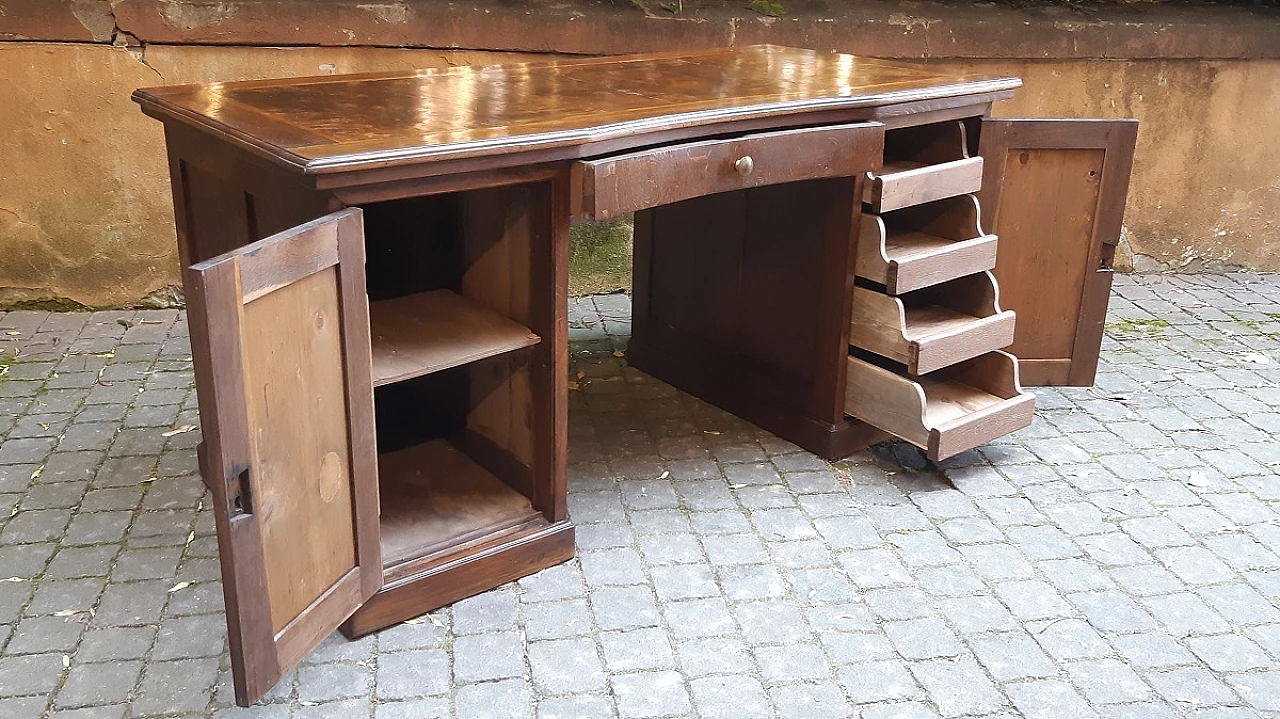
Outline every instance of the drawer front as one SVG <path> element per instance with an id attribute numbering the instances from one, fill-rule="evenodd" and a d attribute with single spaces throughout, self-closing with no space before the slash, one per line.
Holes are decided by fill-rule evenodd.
<path id="1" fill-rule="evenodd" d="M 856 258 L 856 275 L 884 285 L 887 293 L 897 295 L 995 268 L 997 237 L 983 233 L 980 224 L 980 210 L 977 200 L 971 196 L 960 196 L 921 206 L 908 208 L 881 216 L 867 213 L 862 215 Z"/>
<path id="2" fill-rule="evenodd" d="M 925 449 L 930 459 L 937 461 L 973 448 L 1031 424 L 1034 408 L 1034 395 L 1022 392 L 1018 382 L 1016 360 L 1006 353 L 997 351 L 955 365 L 923 377 L 907 377 L 854 356 L 848 357 L 845 408 L 846 413 L 871 425 Z"/>
<path id="3" fill-rule="evenodd" d="M 853 345 L 906 365 L 907 373 L 914 375 L 924 374 L 1007 346 L 1013 342 L 1015 318 L 1013 312 L 1000 310 L 997 302 L 994 278 L 986 271 L 900 297 L 892 296 L 863 287 L 854 287 L 849 342 Z"/>
<path id="4" fill-rule="evenodd" d="M 981 189 L 983 170 L 983 160 L 979 156 L 935 164 L 920 165 L 912 162 L 886 163 L 880 173 L 871 173 L 865 186 L 863 200 L 874 212 L 886 212 L 964 194 L 975 193 Z"/>
<path id="5" fill-rule="evenodd" d="M 859 124 L 764 133 L 734 139 L 699 142 L 647 150 L 629 154 L 575 163 L 572 170 L 573 214 L 595 220 L 711 194 L 802 180 L 856 176 L 873 166 L 880 149 L 883 127 L 875 123 Z"/>

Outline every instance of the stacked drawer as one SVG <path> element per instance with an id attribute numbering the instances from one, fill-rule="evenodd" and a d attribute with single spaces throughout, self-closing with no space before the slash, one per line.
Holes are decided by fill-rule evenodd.
<path id="1" fill-rule="evenodd" d="M 982 157 L 970 157 L 965 125 L 958 121 L 886 130 L 884 165 L 866 181 L 856 261 L 857 284 L 853 292 L 845 407 L 846 413 L 925 449 L 932 460 L 943 459 L 1029 425 L 1035 399 L 1020 388 L 1015 357 L 999 350 L 1013 342 L 1014 312 L 1000 310 L 997 283 L 989 271 L 995 266 L 997 237 L 983 233 L 981 211 L 975 194 L 981 187 Z"/>

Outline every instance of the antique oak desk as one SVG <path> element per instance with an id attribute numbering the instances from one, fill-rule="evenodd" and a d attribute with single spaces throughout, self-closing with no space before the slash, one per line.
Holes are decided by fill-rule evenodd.
<path id="1" fill-rule="evenodd" d="M 569 220 L 636 213 L 632 364 L 824 456 L 836 458 L 892 434 L 924 447 L 935 460 L 970 448 L 1029 424 L 1034 400 L 1020 388 L 1013 347 L 1028 383 L 1091 383 L 1137 128 L 1131 121 L 997 121 L 987 118 L 992 101 L 1011 96 L 1020 80 L 942 76 L 926 69 L 836 54 L 761 45 L 731 50 L 163 88 L 136 92 L 144 112 L 164 122 L 204 437 L 199 459 L 215 505 L 237 700 L 252 703 L 338 626 L 354 637 L 569 559 L 574 535 L 566 513 L 566 274 Z"/>

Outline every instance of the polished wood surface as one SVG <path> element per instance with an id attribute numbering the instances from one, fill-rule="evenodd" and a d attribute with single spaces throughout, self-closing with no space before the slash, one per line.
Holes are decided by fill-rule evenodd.
<path id="1" fill-rule="evenodd" d="M 640 210 L 712 194 L 827 177 L 847 177 L 866 170 L 864 156 L 859 153 L 860 139 L 866 133 L 867 123 L 841 126 L 799 129 L 770 133 L 756 133 L 733 139 L 688 143 L 573 164 L 575 215 L 601 220 Z"/>
<path id="2" fill-rule="evenodd" d="M 573 58 L 541 62 L 456 67 L 392 73 L 191 85 L 139 90 L 133 97 L 149 114 L 198 126 L 259 154 L 309 172 L 323 172 L 580 145 L 616 137 L 639 136 L 661 130 L 793 115 L 801 123 L 805 113 L 1008 92 L 1022 84 L 1016 79 L 947 75 L 924 67 L 810 50 L 761 45 L 696 53 L 671 53 L 595 59 Z"/>
<path id="3" fill-rule="evenodd" d="M 190 267 L 187 277 L 193 332 L 193 357 L 206 404 L 200 405 L 213 490 L 237 703 L 253 703 L 309 653 L 382 584 L 378 542 L 377 479 L 373 445 L 366 440 L 373 430 L 372 388 L 363 265 L 363 239 L 359 210 L 345 210 Z"/>

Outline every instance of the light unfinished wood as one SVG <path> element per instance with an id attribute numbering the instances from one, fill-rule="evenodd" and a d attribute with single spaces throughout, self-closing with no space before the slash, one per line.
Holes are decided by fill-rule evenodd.
<path id="1" fill-rule="evenodd" d="M 873 212 L 885 212 L 979 191 L 983 172 L 983 158 L 976 157 L 935 164 L 927 164 L 909 160 L 887 161 L 879 172 L 869 173 L 863 200 Z"/>
<path id="2" fill-rule="evenodd" d="M 371 303 L 370 314 L 374 386 L 379 386 L 442 370 L 537 344 L 541 339 L 526 327 L 496 312 L 447 290 L 437 290 Z"/>
<path id="3" fill-rule="evenodd" d="M 527 498 L 511 488 L 443 438 L 378 457 L 382 501 L 381 543 L 384 566 L 388 567 L 429 555 L 540 517 Z"/>
<path id="4" fill-rule="evenodd" d="M 904 364 L 909 374 L 923 374 L 1007 346 L 1014 340 L 1014 312 L 1000 310 L 995 278 L 988 272 L 982 272 L 900 296 L 892 296 L 868 288 L 854 287 L 849 343 Z"/>
<path id="5" fill-rule="evenodd" d="M 866 168 L 860 141 L 868 123 L 844 126 L 812 128 L 755 134 L 733 139 L 698 142 L 575 163 L 572 171 L 575 215 L 601 220 L 640 210 L 712 194 L 804 180 L 853 176 Z"/>
<path id="6" fill-rule="evenodd" d="M 1136 120 L 1033 120 L 983 120 L 980 149 L 989 155 L 983 196 L 990 223 L 1002 235 L 995 273 L 1004 288 L 1006 304 L 1019 312 L 1018 330 L 1010 352 L 1018 356 L 1024 380 L 1031 385 L 1092 385 L 1097 367 L 1112 276 L 1111 264 L 1120 233 L 1137 132 Z"/>
<path id="7" fill-rule="evenodd" d="M 996 236 L 983 233 L 980 222 L 981 211 L 977 199 L 970 195 L 964 195 L 881 215 L 863 213 L 859 236 L 856 270 L 858 276 L 883 284 L 889 294 L 901 294 L 994 268 L 997 255 Z"/>
<path id="8" fill-rule="evenodd" d="M 863 199 L 871 211 L 884 212 L 975 192 L 980 189 L 983 175 L 983 162 L 981 157 L 970 158 L 966 125 L 959 120 L 888 129 L 885 134 L 884 165 L 879 171 L 868 173 L 868 181 L 865 185 Z"/>
<path id="9" fill-rule="evenodd" d="M 848 358 L 846 397 L 846 413 L 924 449 L 931 460 L 938 461 L 980 445 L 1029 425 L 1033 414 L 1035 397 L 1022 391 L 1018 383 L 1016 362 L 1012 355 L 997 351 L 974 358 L 927 376 L 910 378 L 854 356 Z"/>

